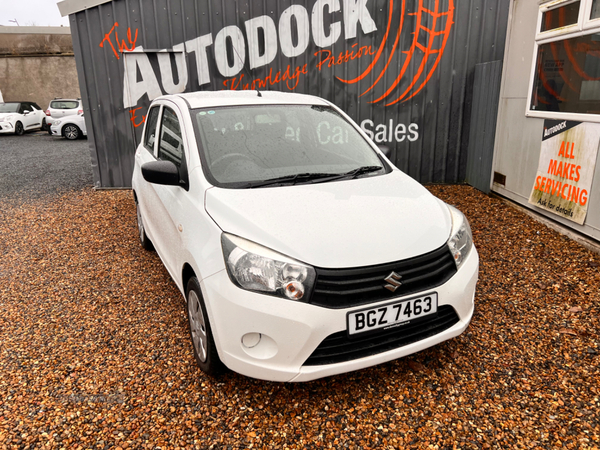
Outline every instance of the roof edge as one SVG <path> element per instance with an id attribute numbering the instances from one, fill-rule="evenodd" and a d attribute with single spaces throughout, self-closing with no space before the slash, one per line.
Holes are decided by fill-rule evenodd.
<path id="1" fill-rule="evenodd" d="M 101 4 L 106 3 L 113 1 L 114 0 L 64 0 L 56 4 L 57 5 L 62 17 L 88 9 L 95 7 Z"/>
<path id="2" fill-rule="evenodd" d="M 0 34 L 66 34 L 71 34 L 70 27 L 68 26 L 2 26 L 0 29 Z"/>

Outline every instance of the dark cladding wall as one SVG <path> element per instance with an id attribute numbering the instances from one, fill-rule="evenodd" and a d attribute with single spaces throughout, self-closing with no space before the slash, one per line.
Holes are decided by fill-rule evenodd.
<path id="1" fill-rule="evenodd" d="M 423 183 L 435 182 L 456 183 L 465 179 L 474 68 L 476 64 L 503 59 L 509 0 L 266 0 L 260 1 L 115 0 L 70 16 L 70 20 L 81 87 L 93 125 L 90 131 L 96 183 L 100 187 L 130 186 L 134 152 L 140 137 L 146 112 L 151 100 L 162 94 L 188 91 L 256 88 L 307 93 L 325 97 L 346 111 L 375 141 L 391 148 L 391 157 L 398 167 Z"/>

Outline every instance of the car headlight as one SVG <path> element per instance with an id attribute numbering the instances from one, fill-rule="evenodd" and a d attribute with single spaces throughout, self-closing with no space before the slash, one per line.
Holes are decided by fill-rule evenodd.
<path id="1" fill-rule="evenodd" d="M 52 122 L 52 125 L 55 126 L 55 125 L 57 126 L 61 124 L 61 120 L 56 120 Z"/>
<path id="2" fill-rule="evenodd" d="M 448 242 L 448 246 L 454 258 L 457 269 L 461 266 L 473 246 L 472 233 L 467 218 L 459 210 L 452 206 L 448 205 L 452 218 L 452 229 L 451 236 Z"/>
<path id="3" fill-rule="evenodd" d="M 307 301 L 312 290 L 316 276 L 315 269 L 260 245 L 233 235 L 223 234 L 221 239 L 226 266 L 229 277 L 234 284 L 243 289 L 293 300 L 302 301 Z"/>
<path id="4" fill-rule="evenodd" d="M 8 115 L 10 116 L 0 117 L 0 122 L 5 122 L 3 121 L 10 122 L 13 118 L 13 116 L 12 116 Z"/>

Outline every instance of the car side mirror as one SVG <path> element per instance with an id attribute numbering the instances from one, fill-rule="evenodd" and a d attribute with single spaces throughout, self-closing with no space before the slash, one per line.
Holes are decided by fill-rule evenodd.
<path id="1" fill-rule="evenodd" d="M 143 177 L 147 182 L 155 184 L 177 186 L 182 185 L 178 168 L 172 161 L 153 161 L 142 165 L 141 169 Z"/>

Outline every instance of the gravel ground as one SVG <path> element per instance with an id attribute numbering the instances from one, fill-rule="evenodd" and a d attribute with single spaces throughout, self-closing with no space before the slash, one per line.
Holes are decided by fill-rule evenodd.
<path id="1" fill-rule="evenodd" d="M 19 136 L 7 135 L 0 135 L 0 198 L 5 201 L 14 200 L 32 200 L 93 185 L 92 177 L 90 152 L 87 139 L 72 141 L 57 137 L 51 136 L 46 132 L 38 131 Z"/>
<path id="2" fill-rule="evenodd" d="M 155 253 L 143 251 L 138 242 L 133 200 L 129 191 L 97 191 L 77 185 L 75 190 L 0 202 L 0 449 L 54 448 L 77 449 L 268 448 L 337 448 L 370 449 L 392 448 L 479 449 L 485 448 L 598 449 L 600 444 L 600 344 L 599 327 L 600 257 L 514 209 L 467 186 L 430 186 L 435 194 L 463 210 L 469 218 L 481 260 L 475 317 L 464 335 L 418 354 L 365 370 L 302 384 L 267 383 L 228 373 L 218 379 L 207 378 L 194 364 L 182 298 Z"/>

